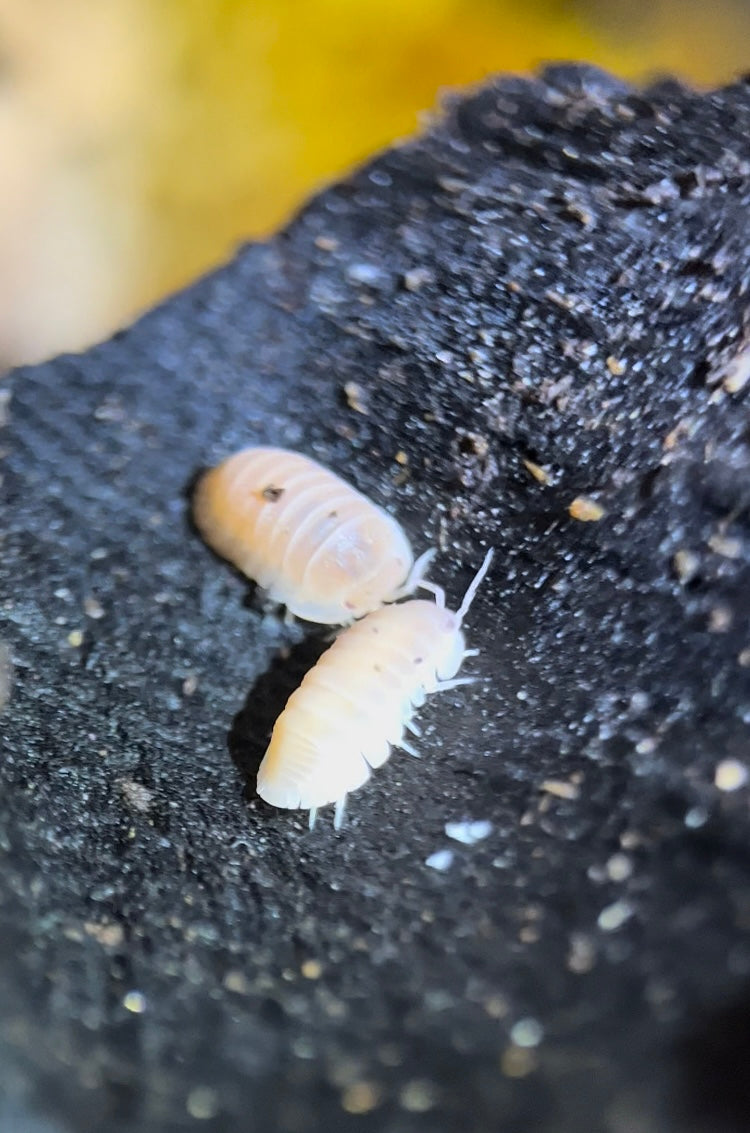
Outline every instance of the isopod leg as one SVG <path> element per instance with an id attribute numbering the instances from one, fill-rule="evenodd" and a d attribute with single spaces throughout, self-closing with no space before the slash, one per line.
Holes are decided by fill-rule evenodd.
<path id="1" fill-rule="evenodd" d="M 344 815 L 346 799 L 346 795 L 342 796 L 336 803 L 334 813 L 334 829 L 338 831 L 342 828 Z"/>
<path id="2" fill-rule="evenodd" d="M 417 587 L 421 585 L 434 558 L 437 552 L 436 548 L 430 548 L 419 556 L 414 562 L 408 575 L 404 583 L 396 595 L 397 600 L 412 593 Z"/>
<path id="3" fill-rule="evenodd" d="M 470 657 L 478 656 L 480 652 L 479 649 L 468 649 L 464 651 L 462 655 L 463 659 Z"/>
<path id="4" fill-rule="evenodd" d="M 463 685 L 474 684 L 478 678 L 474 677 L 458 677 L 447 680 L 438 682 L 436 687 L 436 691 L 447 691 Z"/>
<path id="5" fill-rule="evenodd" d="M 422 734 L 421 728 L 412 720 L 406 721 L 404 726 L 410 731 L 412 735 L 416 736 L 417 738 L 421 738 Z"/>
<path id="6" fill-rule="evenodd" d="M 422 579 L 417 584 L 419 588 L 426 590 L 433 594 L 436 600 L 436 605 L 441 609 L 445 609 L 445 593 L 442 587 L 429 581 Z"/>
<path id="7" fill-rule="evenodd" d="M 399 742 L 398 746 L 408 754 L 416 758 L 421 758 L 419 752 L 406 740 L 402 738 Z"/>
<path id="8" fill-rule="evenodd" d="M 309 811 L 309 830 L 313 830 L 316 822 L 317 812 L 317 807 L 312 807 Z"/>

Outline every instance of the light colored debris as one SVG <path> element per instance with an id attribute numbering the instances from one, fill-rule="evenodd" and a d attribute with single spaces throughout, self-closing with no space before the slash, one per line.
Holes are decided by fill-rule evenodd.
<path id="1" fill-rule="evenodd" d="M 590 497 L 581 496 L 575 498 L 569 506 L 569 513 L 572 518 L 582 522 L 596 522 L 602 519 L 607 513 L 602 505 Z"/>
<path id="2" fill-rule="evenodd" d="M 478 820 L 474 821 L 466 821 L 448 822 L 445 826 L 445 832 L 448 837 L 465 845 L 473 845 L 486 838 L 491 833 L 492 825 L 488 820 Z"/>
<path id="3" fill-rule="evenodd" d="M 526 458 L 523 458 L 523 463 L 525 467 L 538 483 L 545 485 L 549 484 L 551 479 L 549 472 L 542 466 Z"/>
<path id="4" fill-rule="evenodd" d="M 726 792 L 733 792 L 746 785 L 748 778 L 748 769 L 746 765 L 735 759 L 730 758 L 721 761 L 716 767 L 714 777 L 714 784 L 720 790 Z"/>
<path id="5" fill-rule="evenodd" d="M 368 415 L 369 411 L 367 404 L 367 399 L 366 392 L 363 387 L 356 382 L 349 381 L 344 384 L 343 389 L 348 406 L 355 411 L 363 415 Z"/>
<path id="6" fill-rule="evenodd" d="M 443 849 L 435 852 L 426 859 L 425 863 L 428 867 L 441 872 L 447 871 L 453 863 L 454 855 L 452 851 L 447 849 Z"/>
<path id="7" fill-rule="evenodd" d="M 554 779 L 547 779 L 542 782 L 540 786 L 540 790 L 555 797 L 568 800 L 574 800 L 580 797 L 580 792 L 578 784 L 574 782 Z"/>
<path id="8" fill-rule="evenodd" d="M 602 931 L 609 932 L 615 931 L 622 927 L 630 918 L 634 912 L 632 905 L 627 900 L 621 899 L 606 907 L 601 911 L 597 920 L 597 924 Z"/>

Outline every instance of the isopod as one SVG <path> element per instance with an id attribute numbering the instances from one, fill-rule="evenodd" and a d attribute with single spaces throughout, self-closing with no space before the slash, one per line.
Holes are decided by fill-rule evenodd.
<path id="1" fill-rule="evenodd" d="M 277 448 L 255 447 L 239 451 L 205 474 L 198 483 L 193 502 L 194 520 L 205 541 L 292 613 L 309 621 L 327 624 L 345 624 L 413 591 L 433 554 L 430 550 L 415 561 L 408 539 L 396 520 L 335 474 L 301 454 Z"/>
<path id="2" fill-rule="evenodd" d="M 465 657 L 478 651 L 466 649 L 461 625 L 494 554 L 490 549 L 456 613 L 446 608 L 443 590 L 431 583 L 419 582 L 434 593 L 436 601 L 416 599 L 376 610 L 343 631 L 304 678 L 278 718 L 258 773 L 257 786 L 259 797 L 276 807 L 310 809 L 310 827 L 314 826 L 317 808 L 335 802 L 334 826 L 338 829 L 342 823 L 346 795 L 364 785 L 373 770 L 388 760 L 393 745 L 417 755 L 404 736 L 405 728 L 419 736 L 411 716 L 431 693 L 471 682 L 473 678 L 456 677 Z"/>

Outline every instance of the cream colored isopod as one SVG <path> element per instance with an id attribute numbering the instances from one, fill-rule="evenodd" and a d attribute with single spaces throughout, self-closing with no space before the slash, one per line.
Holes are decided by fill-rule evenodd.
<path id="1" fill-rule="evenodd" d="M 434 552 L 428 552 L 415 562 L 410 545 L 398 521 L 333 473 L 299 453 L 276 448 L 255 447 L 239 451 L 205 474 L 198 483 L 193 502 L 194 521 L 206 542 L 295 615 L 322 624 L 346 624 L 414 590 Z"/>
<path id="2" fill-rule="evenodd" d="M 257 789 L 261 798 L 276 807 L 310 809 L 310 827 L 314 824 L 317 808 L 335 802 L 334 826 L 341 826 L 346 795 L 365 784 L 372 771 L 388 759 L 393 744 L 415 754 L 403 737 L 406 728 L 419 735 L 411 721 L 414 711 L 424 703 L 426 695 L 473 680 L 456 677 L 467 652 L 461 624 L 493 558 L 491 549 L 469 588 L 457 613 L 446 609 L 442 589 L 429 583 L 420 584 L 436 593 L 436 601 L 414 600 L 381 608 L 344 630 L 307 674 L 276 721 L 269 746 L 258 771 Z"/>

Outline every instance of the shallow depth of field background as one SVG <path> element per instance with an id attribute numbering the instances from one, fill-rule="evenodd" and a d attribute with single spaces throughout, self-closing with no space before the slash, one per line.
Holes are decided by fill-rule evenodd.
<path id="1" fill-rule="evenodd" d="M 423 111 L 435 107 L 442 91 L 502 70 L 527 71 L 550 59 L 586 59 L 632 79 L 672 72 L 701 85 L 722 84 L 750 67 L 750 0 L 460 0 L 0 0 L 0 366 L 36 360 L 64 350 L 80 349 L 105 336 L 158 299 L 228 257 L 239 242 L 271 233 L 316 188 L 389 142 L 415 131 Z"/>

